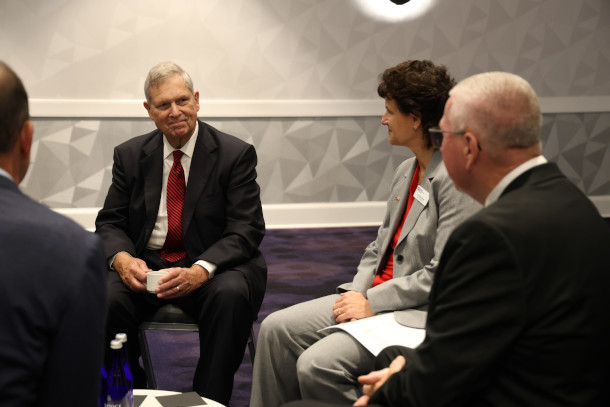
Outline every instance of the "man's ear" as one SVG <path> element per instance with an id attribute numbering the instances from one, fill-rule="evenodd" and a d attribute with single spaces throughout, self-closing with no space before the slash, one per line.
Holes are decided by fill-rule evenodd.
<path id="1" fill-rule="evenodd" d="M 465 165 L 466 170 L 470 170 L 475 163 L 477 159 L 480 152 L 479 143 L 472 133 L 466 132 L 463 137 L 465 142 L 464 151 L 465 156 L 466 166 Z"/>
<path id="2" fill-rule="evenodd" d="M 196 111 L 198 112 L 200 108 L 199 97 L 199 92 L 197 91 L 196 90 L 193 94 L 195 100 L 196 106 Z"/>
<path id="3" fill-rule="evenodd" d="M 29 159 L 31 151 L 31 147 L 33 142 L 33 124 L 31 120 L 26 120 L 21 130 L 19 137 L 19 150 L 22 157 Z"/>
<path id="4" fill-rule="evenodd" d="M 33 124 L 31 120 L 26 120 L 22 127 L 15 146 L 16 154 L 13 154 L 14 158 L 14 167 L 12 173 L 13 178 L 18 185 L 24 178 L 30 165 L 30 156 L 33 139 Z"/>
<path id="5" fill-rule="evenodd" d="M 153 119 L 151 113 L 151 107 L 147 101 L 144 101 L 143 104 L 150 118 Z"/>

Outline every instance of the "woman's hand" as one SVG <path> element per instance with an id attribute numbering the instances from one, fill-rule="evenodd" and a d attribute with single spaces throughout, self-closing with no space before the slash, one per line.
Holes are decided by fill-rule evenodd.
<path id="1" fill-rule="evenodd" d="M 361 319 L 375 315 L 371 309 L 369 302 L 361 293 L 354 291 L 347 291 L 349 292 L 342 293 L 333 307 L 333 312 L 336 322 L 339 323 Z"/>

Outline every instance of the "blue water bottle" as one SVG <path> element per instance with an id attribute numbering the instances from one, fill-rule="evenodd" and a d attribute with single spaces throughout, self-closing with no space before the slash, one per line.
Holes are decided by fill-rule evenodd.
<path id="1" fill-rule="evenodd" d="M 127 333 L 117 333 L 114 337 L 122 342 L 121 357 L 121 364 L 125 372 L 127 379 L 130 383 L 133 390 L 133 384 L 134 382 L 132 374 L 130 369 L 129 364 L 126 345 L 127 341 Z"/>
<path id="2" fill-rule="evenodd" d="M 108 377 L 107 381 L 106 396 L 104 404 L 104 407 L 133 407 L 133 382 L 129 381 L 122 363 L 122 351 L 123 345 L 121 340 L 115 339 L 110 342 L 111 352 L 111 364 L 107 373 Z"/>
<path id="3" fill-rule="evenodd" d="M 104 407 L 107 394 L 107 375 L 106 370 L 104 364 L 102 364 L 101 371 L 101 379 L 100 390 L 99 403 L 99 407 Z"/>

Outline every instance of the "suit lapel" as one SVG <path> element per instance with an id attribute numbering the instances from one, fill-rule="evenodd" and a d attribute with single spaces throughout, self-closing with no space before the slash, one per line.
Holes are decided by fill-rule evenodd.
<path id="1" fill-rule="evenodd" d="M 399 201 L 390 217 L 390 223 L 387 230 L 391 233 L 387 233 L 382 243 L 380 253 L 387 253 L 389 247 L 391 243 L 397 228 L 402 219 L 408 200 L 410 181 L 412 179 L 417 163 L 415 159 L 412 165 L 404 175 L 401 186 L 391 193 L 396 195 L 394 198 L 390 197 L 390 199 L 395 199 Z M 385 264 L 385 257 L 379 259 L 377 267 L 378 268 Z"/>
<path id="2" fill-rule="evenodd" d="M 143 157 L 140 162 L 140 171 L 144 176 L 144 195 L 146 211 L 146 221 L 143 232 L 146 240 L 150 237 L 156 221 L 159 209 L 162 187 L 162 182 L 160 182 L 163 176 L 163 135 L 158 131 L 149 142 L 143 146 Z"/>
<path id="3" fill-rule="evenodd" d="M 216 141 L 207 127 L 203 122 L 199 121 L 199 130 L 193 154 L 185 196 L 185 200 L 183 210 L 183 237 L 185 236 L 193 216 L 199 198 L 203 192 L 217 162 L 217 154 L 215 154 L 217 147 Z"/>
<path id="4" fill-rule="evenodd" d="M 397 246 L 406 238 L 416 224 L 419 217 L 425 208 L 423 204 L 416 199 L 415 199 L 410 209 L 409 215 L 405 221 L 400 236 Z M 429 161 L 424 177 L 420 185 L 426 192 L 430 193 L 432 192 L 431 183 L 439 167 L 439 165 L 442 159 L 441 156 L 440 151 L 436 150 Z M 409 179 L 405 196 L 409 193 L 411 179 Z"/>
<path id="5" fill-rule="evenodd" d="M 547 163 L 531 168 L 512 181 L 504 190 L 500 196 L 501 197 L 513 191 L 528 185 L 546 181 L 551 178 L 556 177 L 561 177 L 562 175 L 555 163 Z"/>

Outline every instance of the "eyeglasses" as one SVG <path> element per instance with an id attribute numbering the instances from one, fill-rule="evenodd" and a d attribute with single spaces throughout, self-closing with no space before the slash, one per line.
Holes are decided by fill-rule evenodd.
<path id="1" fill-rule="evenodd" d="M 440 148 L 443 141 L 443 133 L 453 134 L 458 135 L 464 135 L 467 131 L 456 131 L 444 130 L 438 127 L 433 127 L 428 129 L 432 145 L 435 148 Z"/>
<path id="2" fill-rule="evenodd" d="M 466 134 L 466 131 L 458 131 L 444 130 L 438 127 L 433 127 L 428 129 L 430 136 L 431 143 L 434 148 L 439 149 L 443 141 L 443 134 L 445 133 L 457 135 L 462 135 Z M 481 151 L 481 147 L 477 140 L 477 146 L 479 151 Z"/>

